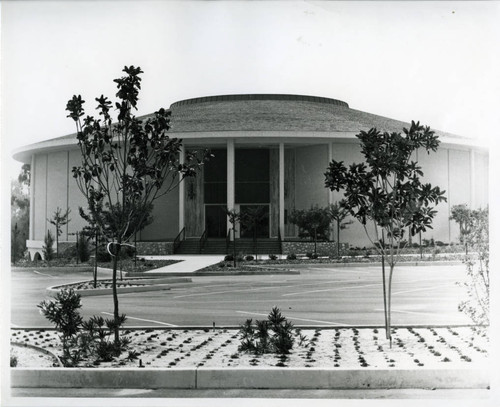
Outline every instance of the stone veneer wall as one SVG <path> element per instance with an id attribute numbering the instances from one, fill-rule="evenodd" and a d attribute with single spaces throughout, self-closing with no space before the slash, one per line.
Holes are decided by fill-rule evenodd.
<path id="1" fill-rule="evenodd" d="M 173 248 L 174 242 L 137 242 L 137 255 L 169 255 L 173 254 Z"/>
<path id="2" fill-rule="evenodd" d="M 287 255 L 292 253 L 297 255 L 306 253 L 310 252 L 314 252 L 314 242 L 308 241 L 282 241 L 282 250 L 283 254 Z M 337 253 L 337 246 L 336 242 L 317 242 L 317 254 L 321 256 L 335 256 Z M 346 255 L 348 250 L 349 245 L 346 243 L 340 243 L 340 255 Z"/>

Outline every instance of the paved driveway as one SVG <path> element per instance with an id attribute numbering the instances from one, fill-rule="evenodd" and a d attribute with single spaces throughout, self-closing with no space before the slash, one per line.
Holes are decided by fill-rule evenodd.
<path id="1" fill-rule="evenodd" d="M 333 267 L 329 265 L 311 265 L 301 269 L 301 275 L 223 276 L 193 277 L 193 284 L 166 291 L 120 294 L 120 312 L 128 315 L 128 325 L 141 326 L 211 326 L 214 321 L 217 326 L 238 325 L 248 318 L 259 319 L 265 318 L 270 309 L 276 305 L 297 325 L 339 326 L 344 325 L 384 325 L 380 266 L 345 267 Z M 455 284 L 464 278 L 465 270 L 463 265 L 455 266 L 401 266 L 397 268 L 393 283 L 393 325 L 404 324 L 455 324 L 470 323 L 469 319 L 457 310 L 457 305 L 465 296 L 464 289 Z M 39 313 L 36 305 L 46 297 L 45 290 L 47 286 L 92 278 L 90 273 L 61 273 L 53 269 L 19 269 L 12 271 L 12 325 L 17 326 L 51 326 Z M 112 313 L 112 299 L 110 295 L 83 298 L 82 315 L 87 316 L 95 314 L 107 315 Z"/>

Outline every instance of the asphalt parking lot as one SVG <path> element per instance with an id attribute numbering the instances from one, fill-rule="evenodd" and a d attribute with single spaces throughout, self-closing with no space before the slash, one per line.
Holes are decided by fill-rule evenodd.
<path id="1" fill-rule="evenodd" d="M 129 326 L 210 326 L 215 322 L 217 327 L 239 325 L 248 318 L 263 319 L 273 306 L 278 306 L 286 316 L 297 326 L 339 326 L 384 325 L 381 277 L 380 266 L 336 267 L 329 265 L 310 265 L 301 269 L 301 275 L 269 275 L 192 277 L 192 283 L 166 291 L 119 294 L 120 312 L 127 314 Z M 465 269 L 463 265 L 443 266 L 398 266 L 395 272 L 393 283 L 392 325 L 421 325 L 467 324 L 471 321 L 457 309 L 459 302 L 465 298 L 465 290 L 456 283 L 464 279 Z M 11 322 L 14 327 L 51 326 L 39 312 L 36 305 L 47 296 L 44 289 L 49 286 L 91 279 L 91 273 L 62 273 L 56 269 L 13 269 L 11 276 Z M 97 314 L 105 316 L 111 315 L 113 308 L 111 295 L 82 298 L 82 314 L 86 317 Z"/>

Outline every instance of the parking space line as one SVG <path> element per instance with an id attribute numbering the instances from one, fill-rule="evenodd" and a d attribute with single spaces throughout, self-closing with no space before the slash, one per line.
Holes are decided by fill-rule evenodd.
<path id="1" fill-rule="evenodd" d="M 173 327 L 177 327 L 178 325 L 171 324 L 159 321 L 146 319 L 131 317 L 127 315 L 126 318 L 129 319 L 142 321 L 146 322 L 150 322 L 162 325 Z M 113 314 L 112 313 L 104 312 L 100 312 L 103 314 L 113 316 Z"/>
<path id="2" fill-rule="evenodd" d="M 55 278 L 55 276 L 49 274 L 38 272 L 37 270 L 33 270 L 34 273 L 39 275 L 46 276 L 53 278 Z"/>
<path id="3" fill-rule="evenodd" d="M 265 286 L 257 288 L 253 288 L 233 290 L 219 291 L 198 293 L 188 294 L 171 297 L 175 299 L 187 297 L 205 296 L 221 294 L 228 294 L 240 292 L 249 292 L 266 290 L 278 288 L 282 289 L 287 288 L 293 288 L 299 285 L 302 287 L 319 285 L 323 286 L 326 284 L 335 284 L 351 282 L 359 282 L 359 279 L 354 280 L 347 280 L 323 281 L 319 281 L 315 283 L 304 284 L 300 284 L 300 282 L 296 282 L 298 284 L 278 286 L 280 285 Z M 285 296 L 291 294 L 284 294 Z M 310 292 L 316 292 L 315 290 Z"/>
<path id="4" fill-rule="evenodd" d="M 432 286 L 433 287 L 415 289 L 402 291 L 396 292 L 391 293 L 394 295 L 396 295 L 405 293 L 409 293 L 421 291 L 426 291 L 436 289 L 442 287 L 448 287 L 451 285 L 449 284 L 440 284 L 442 285 Z"/>
<path id="5" fill-rule="evenodd" d="M 290 296 L 307 294 L 314 293 L 322 292 L 341 291 L 355 289 L 367 287 L 372 286 L 380 286 L 383 284 L 379 283 L 376 283 L 372 284 L 361 285 L 345 287 L 340 287 L 328 289 L 314 290 L 298 292 L 285 294 L 282 294 L 282 296 Z"/>
<path id="6" fill-rule="evenodd" d="M 312 319 L 308 319 L 300 318 L 288 315 L 287 318 L 290 319 L 307 322 L 321 323 L 333 325 L 344 326 L 350 326 L 352 325 L 342 323 L 338 323 L 329 321 L 316 320 Z M 268 316 L 268 314 L 259 313 L 253 312 L 239 311 L 235 311 L 238 313 L 251 315 Z"/>
<path id="7" fill-rule="evenodd" d="M 435 313 L 429 312 L 410 311 L 399 310 L 391 309 L 391 312 L 401 313 L 406 314 L 425 315 L 435 315 Z M 378 309 L 374 309 L 374 311 L 384 311 L 384 309 L 376 308 Z"/>

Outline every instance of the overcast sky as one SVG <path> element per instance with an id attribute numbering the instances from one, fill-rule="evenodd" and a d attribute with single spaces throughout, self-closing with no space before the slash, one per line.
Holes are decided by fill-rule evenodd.
<path id="1" fill-rule="evenodd" d="M 144 71 L 139 114 L 149 113 L 182 99 L 209 95 L 239 93 L 286 93 L 322 96 L 344 100 L 352 108 L 404 121 L 417 120 L 441 130 L 486 141 L 498 138 L 500 101 L 499 2 L 299 2 L 81 1 L 2 1 L 2 133 L 3 151 L 7 158 L 13 148 L 74 132 L 74 123 L 66 117 L 65 104 L 73 94 L 81 94 L 87 102 L 87 109 L 95 107 L 94 97 L 104 94 L 114 98 L 115 88 L 112 80 L 120 75 L 124 65 L 140 65 Z"/>

